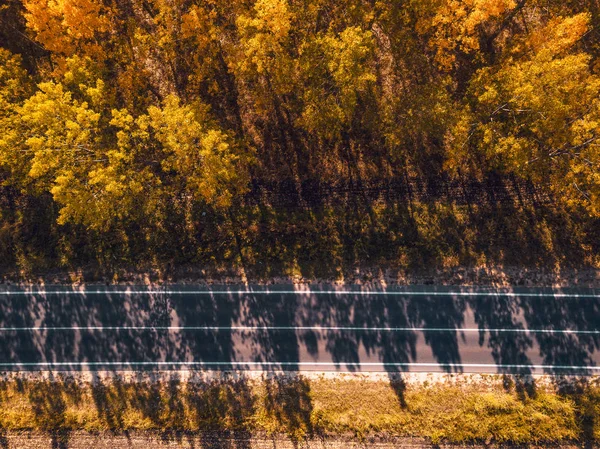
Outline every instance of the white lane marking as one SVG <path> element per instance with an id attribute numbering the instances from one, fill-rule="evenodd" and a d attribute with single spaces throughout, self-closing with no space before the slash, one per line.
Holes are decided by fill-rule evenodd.
<path id="1" fill-rule="evenodd" d="M 559 292 L 539 293 L 525 292 L 521 293 L 515 292 L 458 292 L 420 291 L 361 291 L 339 290 L 320 290 L 258 291 L 239 290 L 225 291 L 218 291 L 200 290 L 196 291 L 174 290 L 130 290 L 118 291 L 86 290 L 76 291 L 42 291 L 0 291 L 0 296 L 51 295 L 127 295 L 142 294 L 165 295 L 229 295 L 233 294 L 272 295 L 290 294 L 303 295 L 317 294 L 324 295 L 347 295 L 370 296 L 446 296 L 475 297 L 479 296 L 488 297 L 524 297 L 557 298 L 600 298 L 600 293 L 563 293 Z"/>
<path id="2" fill-rule="evenodd" d="M 384 367 L 445 368 L 500 368 L 519 369 L 523 368 L 530 369 L 554 369 L 575 370 L 600 371 L 600 366 L 570 365 L 542 365 L 510 364 L 444 363 L 390 362 L 361 362 L 354 364 L 327 362 L 265 362 L 251 361 L 247 362 L 237 361 L 215 361 L 211 362 L 189 361 L 148 361 L 126 362 L 101 362 L 86 361 L 82 362 L 6 362 L 0 363 L 0 367 L 83 367 L 106 366 L 193 366 L 203 367 L 218 366 L 258 367 L 271 366 L 330 366 L 349 365 L 361 367 Z"/>
<path id="3" fill-rule="evenodd" d="M 188 331 L 305 331 L 309 330 L 320 331 L 341 331 L 364 332 L 469 332 L 528 333 L 551 334 L 600 334 L 600 330 L 541 329 L 509 328 L 437 328 L 415 327 L 354 327 L 332 326 L 68 326 L 61 327 L 41 326 L 39 327 L 0 327 L 0 332 L 53 331 L 118 331 L 141 330 Z"/>

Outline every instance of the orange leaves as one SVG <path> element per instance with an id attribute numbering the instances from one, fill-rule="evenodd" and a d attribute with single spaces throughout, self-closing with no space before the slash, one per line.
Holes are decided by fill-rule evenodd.
<path id="1" fill-rule="evenodd" d="M 96 32 L 105 32 L 108 28 L 108 20 L 102 14 L 102 9 L 101 5 L 91 0 L 56 0 L 57 9 L 62 15 L 62 25 L 66 28 L 68 33 L 75 39 L 92 39 Z"/>
<path id="2" fill-rule="evenodd" d="M 83 50 L 86 55 L 97 55 L 102 52 L 101 47 L 96 40 L 97 34 L 109 31 L 109 22 L 106 9 L 98 0 L 24 0 L 24 4 L 27 11 L 25 15 L 28 27 L 35 32 L 36 38 L 47 50 L 63 55 L 68 55 L 78 50 Z"/>
<path id="3" fill-rule="evenodd" d="M 479 41 L 481 29 L 491 22 L 499 19 L 517 7 L 516 0 L 443 0 L 432 20 L 427 18 L 425 23 L 420 23 L 420 30 L 434 33 L 430 44 L 436 53 L 436 59 L 442 68 L 449 69 L 454 65 L 457 52 L 472 53 L 480 49 Z"/>
<path id="4" fill-rule="evenodd" d="M 552 55 L 558 54 L 568 50 L 580 40 L 590 29 L 590 15 L 587 13 L 583 13 L 570 17 L 555 17 L 551 19 L 546 26 L 534 31 L 527 40 L 528 45 L 537 53 L 545 51 Z"/>

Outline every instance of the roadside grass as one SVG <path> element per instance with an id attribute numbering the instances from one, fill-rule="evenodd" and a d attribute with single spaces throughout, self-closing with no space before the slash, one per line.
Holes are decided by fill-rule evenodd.
<path id="1" fill-rule="evenodd" d="M 572 398 L 562 397 L 553 392 L 540 392 L 533 398 L 520 396 L 514 391 L 507 391 L 499 385 L 453 385 L 443 384 L 407 386 L 400 401 L 388 383 L 319 381 L 311 383 L 320 424 L 331 433 L 354 433 L 359 436 L 380 435 L 386 434 L 429 438 L 434 443 L 446 442 L 457 443 L 480 442 L 517 443 L 554 442 L 576 440 L 579 434 Z"/>
<path id="2" fill-rule="evenodd" d="M 11 378 L 0 383 L 0 431 L 41 431 L 64 439 L 72 431 L 105 432 L 154 431 L 166 436 L 197 432 L 217 432 L 228 435 L 285 434 L 295 443 L 311 437 L 334 435 L 358 439 L 396 437 L 423 437 L 435 443 L 535 443 L 594 442 L 600 440 L 600 388 L 591 382 L 585 382 L 568 391 L 553 387 L 537 388 L 533 394 L 524 394 L 516 388 L 503 386 L 501 381 L 404 384 L 400 381 L 373 380 L 357 377 L 339 379 L 276 375 L 268 378 L 205 379 L 183 382 L 176 378 L 159 381 L 141 381 L 99 380 L 92 383 L 59 377 L 52 380 L 26 380 Z"/>

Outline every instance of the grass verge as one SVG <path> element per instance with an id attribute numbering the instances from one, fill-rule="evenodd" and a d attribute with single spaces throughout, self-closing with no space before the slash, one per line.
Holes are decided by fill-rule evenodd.
<path id="1" fill-rule="evenodd" d="M 541 443 L 592 442 L 600 440 L 600 387 L 597 381 L 588 379 L 541 387 L 494 376 L 487 381 L 471 381 L 467 375 L 464 381 L 407 383 L 398 378 L 376 380 L 359 376 L 337 378 L 275 375 L 261 378 L 231 377 L 212 378 L 204 377 L 183 381 L 176 376 L 154 380 L 97 379 L 93 381 L 76 380 L 72 377 L 58 376 L 45 380 L 10 376 L 0 383 L 0 431 L 40 431 L 65 439 L 71 431 L 105 432 L 156 431 L 164 435 L 192 432 L 221 432 L 226 435 L 241 437 L 258 433 L 283 434 L 297 442 L 311 437 L 333 435 L 355 438 L 418 437 L 437 443 Z"/>

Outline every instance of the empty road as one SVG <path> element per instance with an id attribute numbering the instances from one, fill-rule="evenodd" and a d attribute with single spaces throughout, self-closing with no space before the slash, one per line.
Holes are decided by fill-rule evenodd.
<path id="1" fill-rule="evenodd" d="M 313 287 L 306 289 L 290 286 L 280 286 L 275 288 L 259 287 L 173 287 L 169 289 L 125 288 L 90 288 L 86 290 L 39 288 L 29 291 L 6 288 L 0 291 L 0 371 L 21 370 L 234 369 L 315 371 L 452 372 L 588 374 L 600 374 L 600 291 L 535 289 L 506 290 L 421 287 L 372 290 L 346 287 Z"/>

